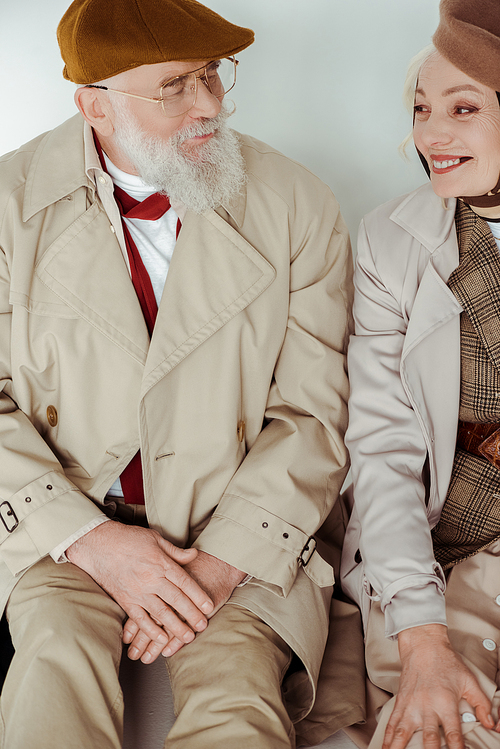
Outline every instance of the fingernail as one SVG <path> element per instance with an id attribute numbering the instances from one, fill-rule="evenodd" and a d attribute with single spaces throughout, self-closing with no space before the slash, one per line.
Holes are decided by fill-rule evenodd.
<path id="1" fill-rule="evenodd" d="M 188 631 L 183 635 L 182 640 L 186 643 L 191 643 L 195 636 L 193 632 L 192 631 Z"/>
<path id="2" fill-rule="evenodd" d="M 495 722 L 492 715 L 490 713 L 487 717 L 487 721 L 488 725 L 492 728 L 495 726 Z"/>
<path id="3" fill-rule="evenodd" d="M 201 609 L 204 613 L 208 614 L 212 612 L 213 608 L 213 604 L 209 602 L 205 602 L 201 607 Z"/>
<path id="4" fill-rule="evenodd" d="M 131 648 L 129 648 L 128 653 L 129 658 L 135 660 L 139 655 L 139 651 L 137 648 L 133 647 Z"/>
<path id="5" fill-rule="evenodd" d="M 164 633 L 163 633 L 159 635 L 156 641 L 160 644 L 167 644 L 169 639 L 167 635 Z"/>
<path id="6" fill-rule="evenodd" d="M 147 652 L 142 656 L 141 661 L 146 664 L 150 662 L 152 658 L 151 654 L 148 652 Z"/>
<path id="7" fill-rule="evenodd" d="M 201 632 L 205 630 L 207 626 L 207 624 L 206 620 L 200 620 L 195 626 L 196 631 Z"/>
<path id="8" fill-rule="evenodd" d="M 166 647 L 162 652 L 162 654 L 166 657 L 167 657 L 171 656 L 172 652 L 172 650 L 170 647 Z"/>

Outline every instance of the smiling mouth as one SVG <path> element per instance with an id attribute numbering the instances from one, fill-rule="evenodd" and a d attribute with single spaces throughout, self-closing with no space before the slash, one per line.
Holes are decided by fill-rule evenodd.
<path id="1" fill-rule="evenodd" d="M 442 172 L 450 169 L 468 161 L 472 158 L 470 157 L 460 157 L 456 158 L 435 160 L 437 159 L 431 159 L 434 172 Z"/>

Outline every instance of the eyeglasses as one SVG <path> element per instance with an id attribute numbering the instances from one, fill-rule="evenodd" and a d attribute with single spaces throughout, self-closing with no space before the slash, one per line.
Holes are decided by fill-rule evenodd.
<path id="1" fill-rule="evenodd" d="M 186 113 L 195 105 L 197 94 L 198 81 L 202 81 L 213 96 L 220 100 L 233 88 L 236 82 L 236 69 L 239 62 L 233 56 L 211 62 L 207 65 L 185 74 L 170 79 L 161 85 L 159 98 L 147 97 L 113 89 L 104 86 L 89 84 L 85 87 L 105 90 L 142 100 L 150 101 L 160 104 L 165 115 L 170 118 L 176 117 Z"/>

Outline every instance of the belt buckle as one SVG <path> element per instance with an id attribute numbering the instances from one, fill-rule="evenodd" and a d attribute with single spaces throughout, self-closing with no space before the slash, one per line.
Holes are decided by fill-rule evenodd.
<path id="1" fill-rule="evenodd" d="M 0 504 L 0 517 L 6 530 L 10 534 L 18 527 L 19 523 L 18 519 L 11 505 L 8 501 L 5 501 Z M 5 514 L 8 518 L 12 517 L 15 524 L 9 527 L 9 521 L 4 517 L 4 513 L 3 508 L 5 507 L 7 508 Z"/>
<path id="2" fill-rule="evenodd" d="M 299 566 L 305 568 L 308 564 L 311 558 L 317 547 L 317 543 L 316 539 L 312 536 L 310 536 L 307 541 L 300 553 L 297 561 L 298 561 Z M 303 555 L 308 554 L 307 558 Z M 312 550 L 310 547 L 312 544 Z"/>
<path id="3" fill-rule="evenodd" d="M 478 452 L 492 464 L 496 469 L 500 469 L 500 429 L 497 429 L 478 446 Z"/>

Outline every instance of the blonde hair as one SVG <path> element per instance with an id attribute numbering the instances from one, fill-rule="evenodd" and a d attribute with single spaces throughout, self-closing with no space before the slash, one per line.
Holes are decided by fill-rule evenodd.
<path id="1" fill-rule="evenodd" d="M 437 51 L 433 44 L 429 44 L 411 59 L 408 68 L 406 77 L 403 88 L 403 102 L 407 110 L 413 115 L 413 111 L 415 96 L 415 91 L 418 81 L 420 71 L 425 62 Z M 412 131 L 409 133 L 399 146 L 399 150 L 404 159 L 408 159 L 406 151 L 408 144 L 412 141 L 413 135 Z"/>

